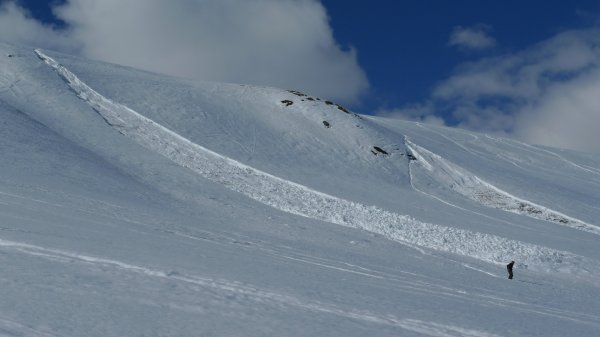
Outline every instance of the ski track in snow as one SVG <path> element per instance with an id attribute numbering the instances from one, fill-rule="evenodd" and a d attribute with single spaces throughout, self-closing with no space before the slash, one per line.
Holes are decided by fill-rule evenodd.
<path id="1" fill-rule="evenodd" d="M 475 149 L 470 149 L 448 136 L 436 131 L 429 127 L 427 127 L 420 123 L 415 124 L 421 128 L 436 135 L 441 137 L 454 144 L 460 148 L 464 151 L 476 157 L 480 157 L 485 154 L 478 151 L 473 150 Z M 474 137 L 473 141 L 477 141 L 478 140 L 477 136 L 468 134 L 470 137 Z"/>
<path id="2" fill-rule="evenodd" d="M 0 336 L 38 337 L 59 337 L 56 335 L 52 334 L 35 329 L 15 321 L 0 317 Z"/>
<path id="3" fill-rule="evenodd" d="M 482 213 L 467 209 L 449 202 L 441 198 L 430 193 L 425 192 L 419 188 L 414 184 L 413 169 L 412 163 L 409 163 L 409 181 L 412 188 L 416 191 L 420 193 L 438 201 L 442 203 L 461 210 L 470 213 L 490 219 L 495 221 L 499 221 L 514 226 L 515 224 L 502 219 L 499 219 Z M 407 148 L 411 149 L 410 148 L 407 143 Z M 426 162 L 424 165 L 428 165 Z"/>
<path id="4" fill-rule="evenodd" d="M 532 150 L 530 151 L 536 153 L 541 151 L 559 159 L 560 160 L 574 167 L 579 169 L 596 175 L 600 175 L 600 170 L 580 165 L 570 160 L 569 160 L 558 154 L 549 150 L 529 144 L 517 141 L 517 140 L 506 139 L 502 139 L 486 135 L 486 137 L 497 142 L 502 143 L 502 142 L 507 143 L 511 142 L 516 144 L 522 147 L 526 147 Z"/>
<path id="5" fill-rule="evenodd" d="M 419 159 L 417 163 L 422 166 L 429 175 L 438 182 L 451 190 L 480 203 L 486 206 L 550 222 L 595 234 L 600 236 L 600 227 L 585 222 L 526 200 L 514 196 L 484 181 L 468 171 L 429 151 L 407 140 L 407 146 L 413 154 Z M 433 197 L 441 201 L 438 197 Z"/>
<path id="6" fill-rule="evenodd" d="M 308 311 L 333 315 L 367 323 L 395 327 L 432 336 L 498 336 L 490 333 L 434 322 L 399 317 L 389 314 L 382 314 L 364 310 L 348 310 L 334 304 L 302 298 L 292 295 L 263 290 L 255 286 L 238 282 L 204 277 L 176 271 L 168 271 L 136 265 L 126 262 L 111 259 L 95 257 L 74 252 L 43 247 L 26 243 L 0 239 L 0 249 L 15 252 L 70 265 L 79 264 L 105 272 L 109 268 L 116 271 L 135 274 L 167 282 L 176 282 L 193 285 L 203 289 L 214 289 L 225 302 L 231 302 L 230 294 L 241 295 L 235 297 L 264 305 L 282 307 L 292 307 Z M 467 296 L 472 302 L 502 307 L 509 307 L 513 310 L 547 316 L 556 319 L 568 320 L 594 326 L 600 327 L 600 316 L 586 313 L 560 309 L 502 298 L 501 295 L 471 292 L 416 280 L 413 276 L 405 279 L 397 278 L 392 280 L 394 285 L 411 292 L 419 291 L 439 296 L 462 297 Z M 17 323 L 0 319 L 0 332 L 4 328 L 18 336 L 49 337 L 53 335 L 34 330 Z M 179 310 L 189 310 L 180 306 Z M 464 265 L 468 268 L 476 268 Z"/>
<path id="7" fill-rule="evenodd" d="M 474 330 L 435 322 L 404 318 L 399 318 L 389 314 L 381 315 L 369 311 L 359 310 L 349 310 L 339 307 L 334 304 L 305 299 L 290 295 L 266 291 L 250 285 L 224 280 L 183 274 L 178 272 L 158 270 L 111 259 L 99 258 L 67 251 L 47 248 L 30 244 L 0 239 L 0 248 L 13 250 L 21 253 L 51 260 L 55 262 L 72 264 L 77 263 L 105 268 L 109 268 L 174 282 L 181 282 L 205 288 L 215 289 L 221 293 L 228 302 L 232 299 L 226 295 L 230 293 L 241 294 L 241 298 L 268 305 L 289 306 L 309 311 L 333 315 L 374 324 L 391 326 L 436 337 L 482 336 L 487 337 L 496 337 L 497 335 L 478 330 Z M 5 332 L 12 336 L 49 337 L 53 335 L 35 330 L 18 323 L 0 318 L 0 333 Z"/>
<path id="8" fill-rule="evenodd" d="M 146 148 L 156 152 L 212 181 L 219 183 L 227 188 L 267 205 L 286 212 L 314 219 L 373 232 L 399 242 L 471 257 L 492 263 L 503 264 L 511 260 L 519 261 L 519 267 L 538 271 L 568 273 L 594 280 L 600 278 L 600 265 L 597 261 L 566 252 L 486 234 L 422 222 L 405 215 L 398 214 L 331 196 L 255 169 L 196 144 L 125 106 L 111 101 L 89 87 L 66 68 L 39 50 L 35 50 L 36 55 L 56 72 L 77 95 L 88 104 L 112 127 Z"/>

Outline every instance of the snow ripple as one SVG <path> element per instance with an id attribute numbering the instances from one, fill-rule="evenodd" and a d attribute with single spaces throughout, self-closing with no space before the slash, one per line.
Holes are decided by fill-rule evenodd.
<path id="1" fill-rule="evenodd" d="M 511 260 L 519 261 L 519 267 L 546 272 L 560 272 L 599 279 L 600 265 L 597 261 L 571 253 L 482 233 L 422 222 L 408 216 L 387 211 L 374 206 L 369 206 L 335 197 L 258 170 L 205 148 L 145 117 L 126 106 L 116 103 L 96 92 L 66 68 L 39 50 L 35 50 L 36 55 L 54 70 L 82 100 L 89 104 L 105 121 L 119 132 L 145 147 L 156 152 L 212 181 L 219 183 L 231 190 L 238 192 L 262 203 L 283 211 L 314 219 L 373 232 L 399 242 L 466 256 L 493 263 L 503 264 Z"/>

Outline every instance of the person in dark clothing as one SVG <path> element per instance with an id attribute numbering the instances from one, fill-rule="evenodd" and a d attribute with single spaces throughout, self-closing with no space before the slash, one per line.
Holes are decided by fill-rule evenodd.
<path id="1" fill-rule="evenodd" d="M 508 279 L 512 279 L 513 277 L 513 271 L 512 271 L 514 263 L 516 262 L 512 261 L 507 265 L 508 277 Z"/>

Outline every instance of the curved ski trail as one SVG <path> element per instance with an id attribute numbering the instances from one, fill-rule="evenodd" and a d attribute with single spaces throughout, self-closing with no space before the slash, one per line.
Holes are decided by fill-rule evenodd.
<path id="1" fill-rule="evenodd" d="M 470 257 L 493 263 L 504 263 L 511 260 L 520 261 L 519 267 L 545 272 L 562 272 L 600 280 L 600 265 L 598 261 L 574 254 L 492 235 L 422 222 L 407 216 L 387 211 L 374 206 L 369 206 L 332 196 L 258 170 L 205 148 L 156 123 L 124 105 L 116 103 L 96 92 L 66 68 L 36 48 L 35 54 L 56 72 L 79 97 L 88 104 L 110 125 L 123 134 L 146 148 L 154 151 L 210 180 L 264 204 L 289 213 L 336 224 L 361 229 L 380 234 L 391 240 Z"/>

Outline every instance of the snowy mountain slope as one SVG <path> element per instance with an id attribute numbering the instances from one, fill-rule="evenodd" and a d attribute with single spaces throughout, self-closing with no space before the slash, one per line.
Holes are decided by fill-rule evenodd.
<path id="1" fill-rule="evenodd" d="M 355 115 L 335 105 L 282 90 L 233 85 L 191 82 L 42 51 L 37 56 L 32 49 L 3 45 L 0 73 L 2 152 L 0 202 L 0 251 L 4 268 L 2 297 L 9 300 L 0 307 L 0 327 L 9 334 L 50 335 L 159 335 L 403 335 L 456 336 L 563 335 L 569 333 L 593 336 L 599 329 L 597 276 L 599 269 L 598 235 L 561 224 L 486 206 L 425 173 L 427 164 L 439 167 L 446 163 L 516 197 L 594 226 L 598 157 L 546 149 L 529 156 L 533 146 L 497 139 L 474 143 L 462 140 L 485 136 L 447 129 L 432 130 L 416 124 Z M 506 281 L 503 264 L 513 258 L 517 261 L 516 280 Z M 444 162 L 424 161 L 423 152 L 439 155 Z M 587 172 L 585 177 L 571 176 L 573 170 Z M 528 181 L 527 190 L 511 181 Z M 546 195 L 558 187 L 566 192 Z"/>
<path id="2" fill-rule="evenodd" d="M 363 131 L 363 124 L 368 123 L 355 115 L 343 112 L 335 103 L 307 96 L 301 96 L 284 90 L 227 84 L 192 82 L 173 79 L 165 86 L 165 77 L 95 62 L 93 73 L 102 75 L 88 77 L 90 65 L 77 59 L 62 55 L 57 60 L 77 75 L 80 79 L 102 95 L 126 106 L 197 144 L 266 172 L 277 172 L 286 179 L 306 185 L 313 184 L 320 189 L 326 188 L 337 193 L 350 187 L 347 180 L 362 180 L 366 183 L 392 184 L 407 187 L 407 161 L 403 155 L 405 151 L 403 144 L 382 144 L 380 135 Z M 387 148 L 393 160 L 382 160 L 371 153 L 374 146 Z M 382 171 L 387 173 L 380 176 L 370 175 L 374 171 Z M 356 189 L 351 189 L 348 194 L 354 196 L 358 194 Z M 322 155 L 326 151 L 329 159 L 324 162 Z M 294 103 L 288 106 L 281 102 L 286 100 Z M 325 127 L 323 121 L 329 122 L 330 128 Z"/>
<path id="3" fill-rule="evenodd" d="M 154 75 L 99 63 L 93 65 L 64 55 L 58 55 L 59 60 L 77 73 L 79 77 L 106 97 L 120 102 L 197 144 L 285 179 L 346 199 L 369 205 L 375 204 L 397 213 L 414 215 L 426 221 L 435 223 L 451 221 L 452 226 L 480 232 L 482 224 L 491 229 L 488 234 L 498 234 L 516 240 L 522 240 L 510 230 L 503 230 L 506 223 L 522 223 L 505 214 L 493 218 L 476 216 L 466 219 L 445 204 L 436 205 L 436 213 L 422 206 L 430 203 L 430 198 L 417 194 L 407 193 L 401 188 L 408 185 L 408 163 L 403 135 L 387 126 L 382 127 L 367 118 L 359 119 L 321 101 L 309 101 L 292 93 L 281 90 L 206 83 L 193 83 L 171 80 L 168 86 L 159 85 L 163 79 Z M 536 233 L 531 239 L 537 244 L 548 245 L 545 238 L 537 233 L 546 231 L 546 225 L 534 222 L 524 226 Z M 322 124 L 322 119 L 332 120 L 337 118 L 351 122 L 327 129 Z M 389 156 L 373 156 L 373 144 L 380 144 L 383 149 L 392 149 Z M 545 203 L 520 197 L 533 203 L 548 207 Z M 578 219 L 567 210 L 554 210 Z M 293 100 L 294 104 L 287 106 L 280 104 L 285 100 Z M 228 141 L 221 141 L 222 137 L 213 137 L 215 132 L 226 137 Z M 246 128 L 233 127 L 238 120 Z M 248 155 L 248 146 L 254 149 L 253 155 Z M 327 155 L 326 160 L 315 154 Z M 162 102 L 169 108 L 164 110 Z M 240 94 L 245 96 L 240 102 Z M 593 225 L 593 221 L 585 222 Z"/>
<path id="4" fill-rule="evenodd" d="M 427 144 L 428 150 L 454 163 L 463 167 L 502 190 L 513 191 L 519 196 L 534 203 L 551 206 L 558 211 L 593 224 L 599 216 L 600 193 L 596 193 L 600 188 L 600 173 L 597 168 L 596 159 L 590 159 L 589 155 L 534 146 L 512 140 L 493 137 L 488 135 L 479 135 L 460 130 L 455 130 L 420 124 L 407 123 L 397 120 L 382 119 L 386 126 L 405 134 L 417 144 Z"/>
<path id="5" fill-rule="evenodd" d="M 84 83 L 74 74 L 41 51 L 35 50 L 36 55 L 58 73 L 78 96 L 100 114 L 108 124 L 146 148 L 157 152 L 179 164 L 192 170 L 206 178 L 267 205 L 283 211 L 315 219 L 368 230 L 398 241 L 429 248 L 451 252 L 492 262 L 500 263 L 512 257 L 520 260 L 522 265 L 544 270 L 560 270 L 566 268 L 572 274 L 580 274 L 580 265 L 586 265 L 585 274 L 589 273 L 588 269 L 599 270 L 594 263 L 568 253 L 530 245 L 501 238 L 417 221 L 407 216 L 396 214 L 331 196 L 260 171 L 201 147 L 124 106 L 113 102 L 101 95 Z M 551 221 L 558 217 L 564 225 L 581 226 L 588 231 L 593 231 L 596 227 L 544 210 L 547 216 L 542 218 Z M 486 184 L 472 178 L 479 186 L 500 194 Z M 431 166 L 420 154 L 416 159 Z M 438 159 L 437 166 L 448 167 Z M 412 153 L 416 155 L 414 143 L 410 148 Z M 454 174 L 462 174 L 457 169 Z"/>
<path id="6" fill-rule="evenodd" d="M 449 162 L 440 156 L 409 142 L 408 148 L 415 158 L 415 164 L 423 168 L 427 177 L 423 179 L 431 179 L 435 181 L 428 184 L 444 187 L 452 192 L 457 193 L 487 206 L 570 227 L 599 235 L 600 227 L 586 223 L 578 219 L 566 215 L 553 210 L 516 197 L 486 182 L 459 166 Z M 415 185 L 414 176 L 411 171 L 411 179 L 413 188 L 418 189 Z M 420 190 L 423 194 L 428 194 Z"/>

